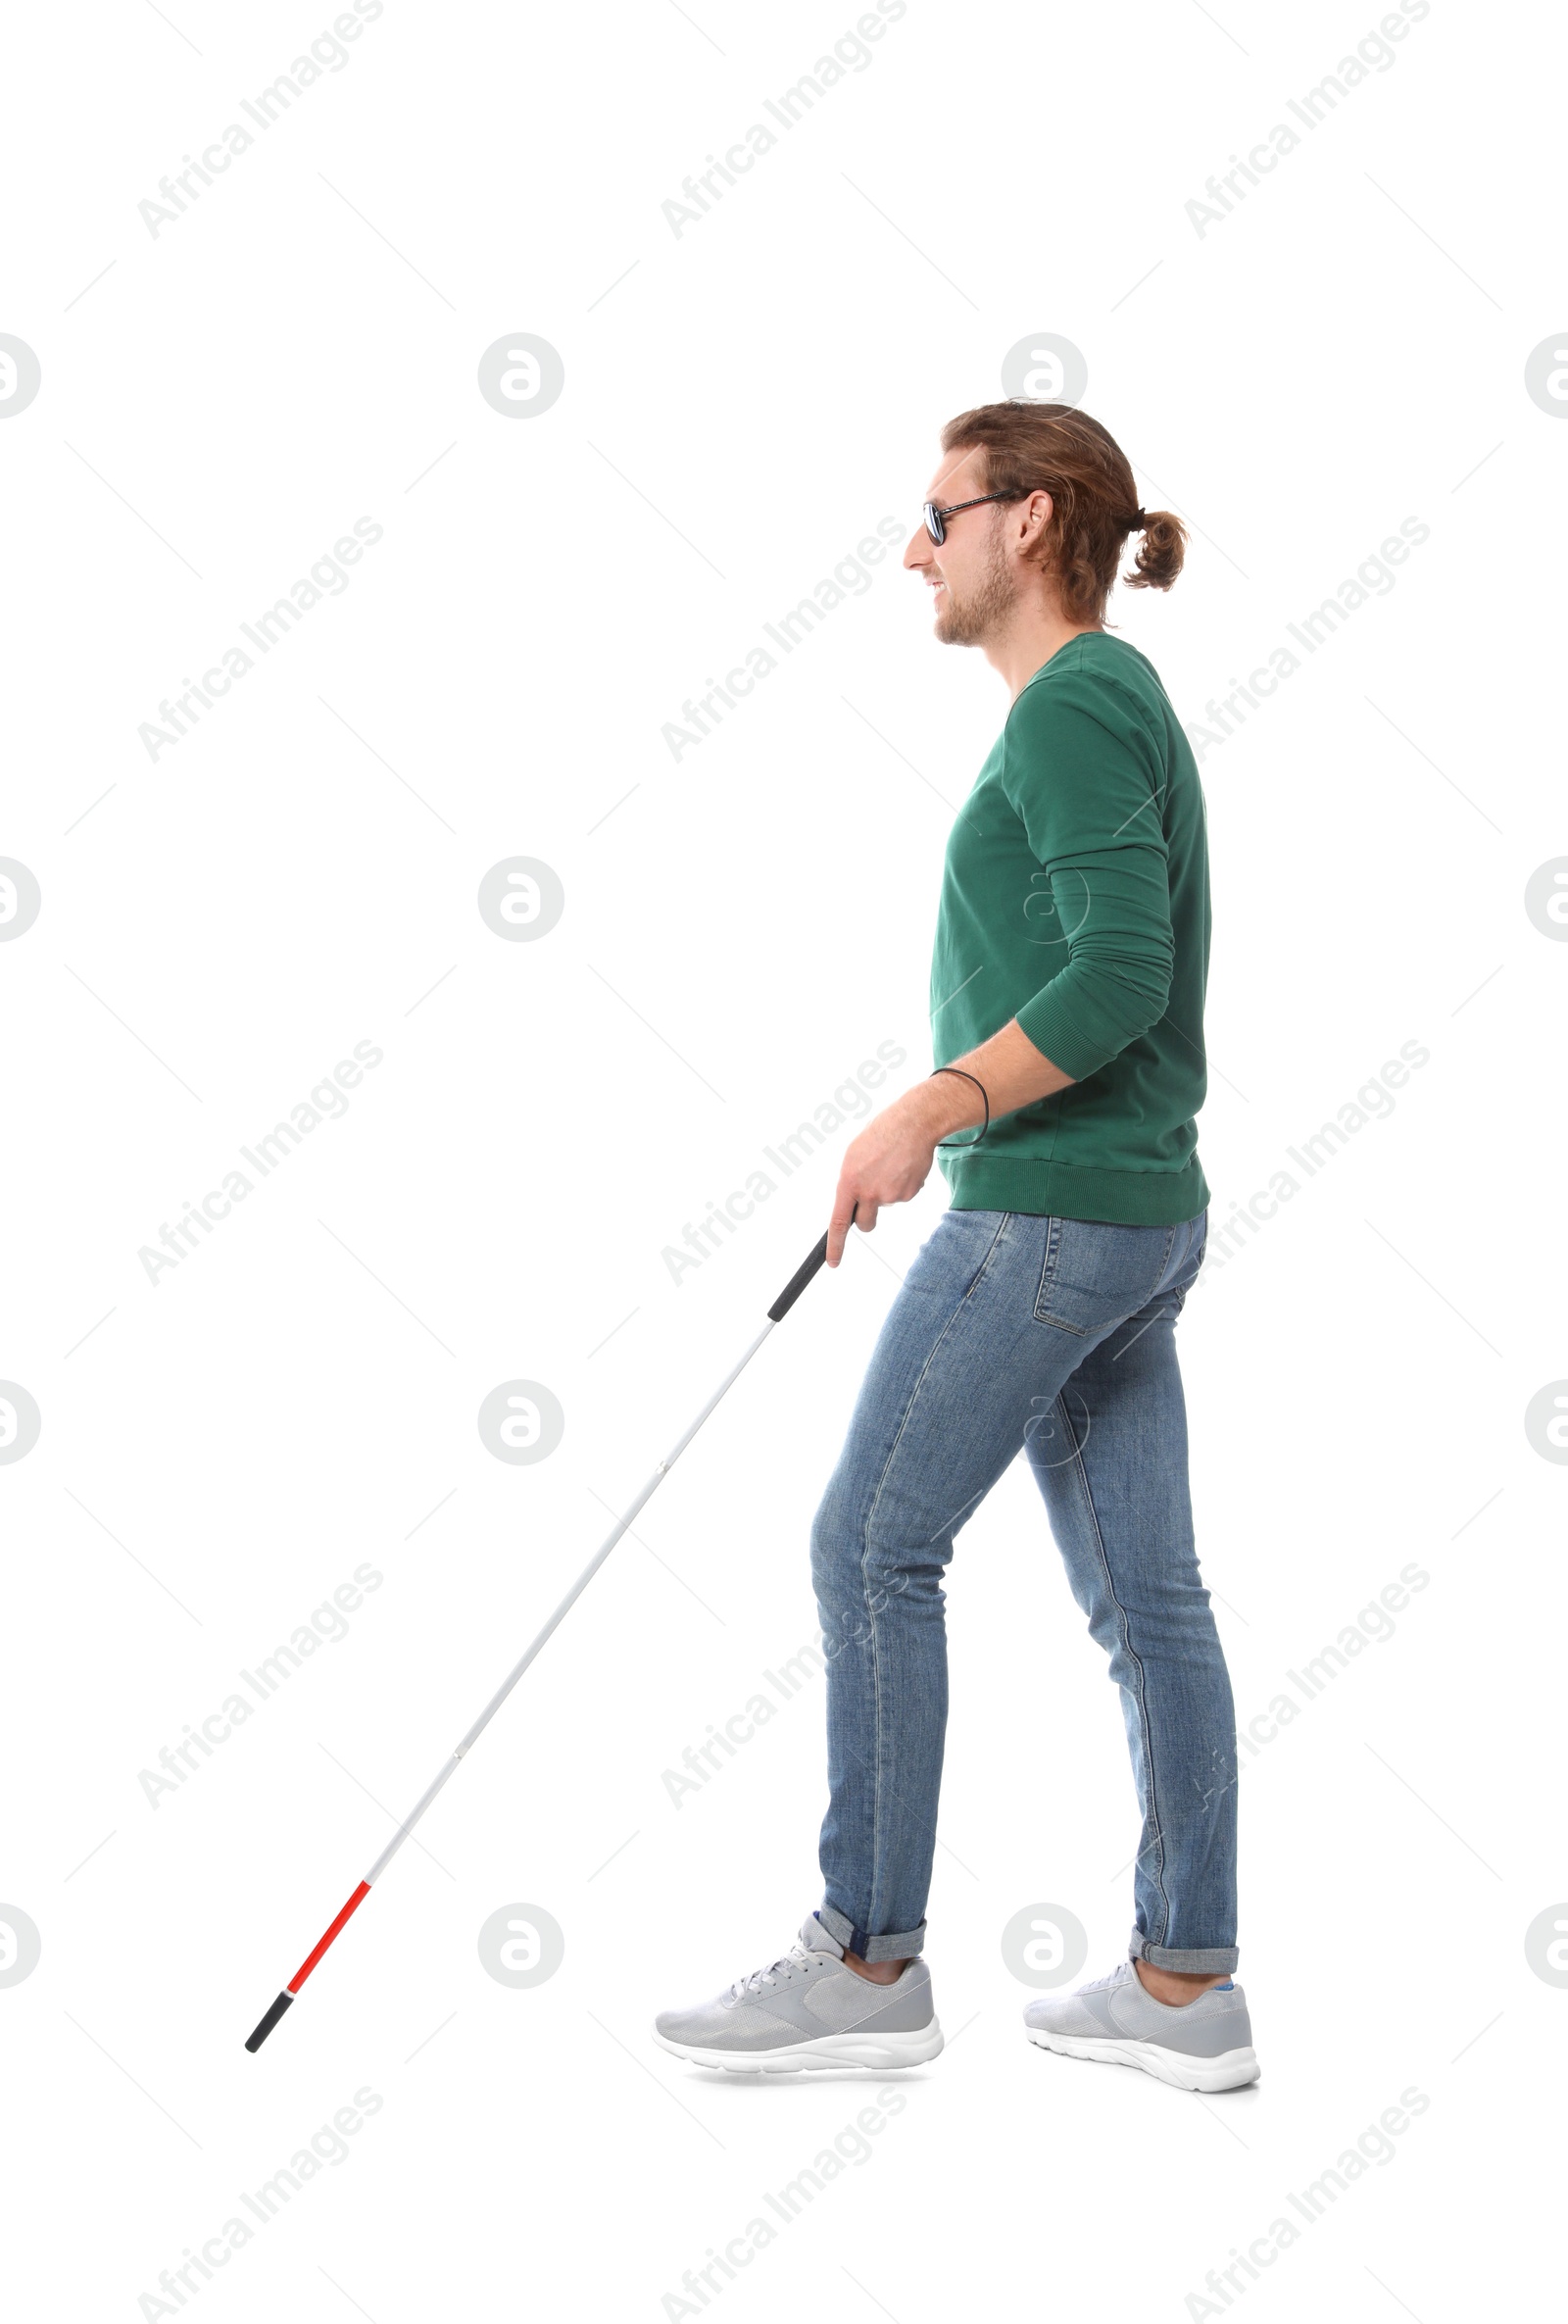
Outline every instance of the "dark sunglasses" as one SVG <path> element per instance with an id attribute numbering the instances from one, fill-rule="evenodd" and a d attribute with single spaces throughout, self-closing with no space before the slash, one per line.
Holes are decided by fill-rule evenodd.
<path id="1" fill-rule="evenodd" d="M 1016 497 L 998 493 L 979 497 L 962 503 L 942 507 L 930 502 L 922 503 L 922 512 L 926 530 L 935 544 L 941 545 L 946 537 L 945 519 L 955 513 L 990 502 L 1004 501 Z"/>

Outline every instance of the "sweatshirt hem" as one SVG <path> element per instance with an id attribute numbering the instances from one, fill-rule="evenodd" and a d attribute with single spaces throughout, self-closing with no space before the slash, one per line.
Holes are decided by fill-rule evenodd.
<path id="1" fill-rule="evenodd" d="M 1199 1215 L 1210 1201 L 1210 1191 L 1196 1152 L 1181 1170 L 1129 1171 L 1018 1157 L 956 1158 L 942 1164 L 952 1190 L 951 1208 L 957 1210 L 993 1210 L 1139 1225 L 1180 1224 Z"/>

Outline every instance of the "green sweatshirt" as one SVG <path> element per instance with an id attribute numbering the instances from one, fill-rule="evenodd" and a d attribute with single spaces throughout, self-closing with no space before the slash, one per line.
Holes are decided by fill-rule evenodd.
<path id="1" fill-rule="evenodd" d="M 1206 1089 L 1202 1021 L 1210 928 L 1204 798 L 1194 755 L 1152 664 L 1133 646 L 1104 632 L 1086 632 L 1061 647 L 1024 685 L 955 823 L 947 848 L 929 990 L 934 1065 L 961 1057 L 1016 1016 L 1027 1037 L 1073 1080 L 1066 1089 L 995 1119 L 972 1153 L 949 1147 L 937 1156 L 956 1209 L 996 1209 L 1135 1224 L 1172 1224 L 1197 1216 L 1210 1197 L 1197 1151 L 1196 1118 Z"/>

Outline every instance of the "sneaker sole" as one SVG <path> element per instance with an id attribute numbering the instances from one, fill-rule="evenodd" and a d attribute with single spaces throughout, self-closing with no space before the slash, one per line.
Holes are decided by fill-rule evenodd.
<path id="1" fill-rule="evenodd" d="M 849 2033 L 819 2037 L 778 2049 L 741 2052 L 688 2046 L 655 2032 L 654 2039 L 665 2052 L 698 2065 L 734 2073 L 779 2075 L 856 2067 L 882 2073 L 923 2064 L 939 2054 L 945 2044 L 940 2026 L 935 2020 L 924 2030 L 871 2036 Z"/>
<path id="2" fill-rule="evenodd" d="M 1261 2073 L 1254 2050 L 1248 2046 L 1208 2058 L 1200 2058 L 1147 2042 L 1065 2036 L 1027 2026 L 1025 2030 L 1031 2043 L 1065 2056 L 1136 2067 L 1174 2087 L 1204 2094 L 1243 2087 L 1258 2079 Z"/>

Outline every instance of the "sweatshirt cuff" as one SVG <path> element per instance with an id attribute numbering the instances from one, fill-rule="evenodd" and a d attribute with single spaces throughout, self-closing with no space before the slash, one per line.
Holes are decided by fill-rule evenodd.
<path id="1" fill-rule="evenodd" d="M 1085 1080 L 1114 1057 L 1124 1042 L 1109 1046 L 1090 1040 L 1069 1015 L 1050 984 L 1028 1000 L 1014 1013 L 1020 1028 L 1045 1057 L 1076 1082 Z"/>

